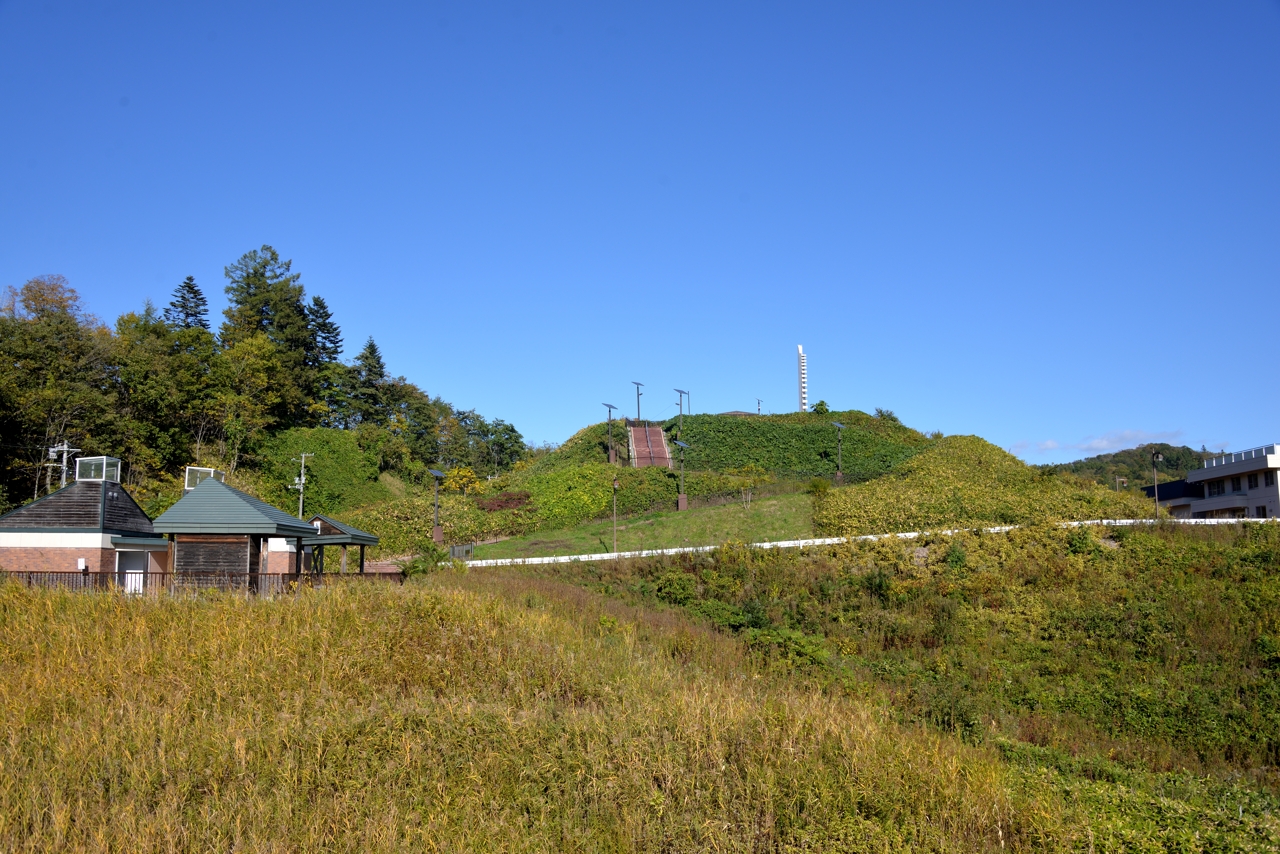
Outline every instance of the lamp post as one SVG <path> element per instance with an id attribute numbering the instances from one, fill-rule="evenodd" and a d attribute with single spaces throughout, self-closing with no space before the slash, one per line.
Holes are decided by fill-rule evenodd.
<path id="1" fill-rule="evenodd" d="M 675 443 L 680 449 L 680 461 L 681 465 L 680 474 L 680 482 L 677 508 L 678 512 L 687 510 L 687 498 L 684 487 L 684 462 L 685 452 L 690 446 L 677 439 Z"/>
<path id="2" fill-rule="evenodd" d="M 838 457 L 836 479 L 837 486 L 843 484 L 842 463 L 842 436 L 843 430 L 847 428 L 841 422 L 832 422 L 837 429 L 838 441 Z"/>
<path id="3" fill-rule="evenodd" d="M 690 394 L 686 390 L 674 389 L 680 396 L 677 406 L 680 406 L 680 411 L 678 431 L 678 438 L 682 438 L 682 426 L 683 406 L 684 398 Z"/>
<path id="4" fill-rule="evenodd" d="M 619 480 L 615 477 L 612 484 L 613 488 L 613 553 L 616 555 L 618 551 L 617 544 L 617 492 L 619 488 Z"/>
<path id="5" fill-rule="evenodd" d="M 1159 506 L 1158 491 L 1157 468 L 1157 463 L 1164 460 L 1163 456 L 1160 452 L 1156 451 L 1152 453 L 1153 479 L 1153 495 L 1154 499 L 1153 522 L 1158 522 L 1158 510 Z"/>
<path id="6" fill-rule="evenodd" d="M 429 469 L 429 473 L 433 476 L 435 485 L 434 496 L 434 515 L 433 542 L 439 545 L 443 544 L 443 531 L 440 524 L 439 509 L 439 492 L 440 480 L 445 477 L 445 473 L 434 469 Z"/>
<path id="7" fill-rule="evenodd" d="M 601 404 L 607 408 L 608 432 L 608 458 L 611 465 L 616 463 L 616 452 L 613 444 L 612 435 L 612 413 L 617 407 L 607 403 Z"/>
<path id="8" fill-rule="evenodd" d="M 642 394 L 641 389 L 643 383 L 632 381 L 636 387 L 637 405 L 637 422 L 639 422 L 641 413 L 640 398 Z"/>

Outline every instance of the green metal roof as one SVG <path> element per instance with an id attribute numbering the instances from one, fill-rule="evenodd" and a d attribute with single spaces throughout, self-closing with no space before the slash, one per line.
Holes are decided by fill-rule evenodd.
<path id="1" fill-rule="evenodd" d="M 153 522 L 153 528 L 159 534 L 251 534 L 292 538 L 313 536 L 317 533 L 314 527 L 278 509 L 212 478 L 207 478 Z"/>
<path id="2" fill-rule="evenodd" d="M 317 515 L 312 517 L 311 522 L 313 526 L 312 536 L 304 540 L 305 545 L 364 545 L 373 546 L 379 543 L 379 537 L 324 515 Z M 338 535 L 316 535 L 314 525 L 315 521 L 323 521 L 343 532 Z"/>

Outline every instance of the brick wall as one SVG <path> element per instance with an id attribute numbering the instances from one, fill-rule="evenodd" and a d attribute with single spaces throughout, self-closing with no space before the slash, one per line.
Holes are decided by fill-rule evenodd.
<path id="1" fill-rule="evenodd" d="M 33 547 L 0 548 L 0 567 L 9 571 L 74 571 L 79 569 L 78 559 L 83 558 L 87 561 L 87 569 L 92 572 L 107 571 L 115 571 L 115 553 L 114 549 Z"/>

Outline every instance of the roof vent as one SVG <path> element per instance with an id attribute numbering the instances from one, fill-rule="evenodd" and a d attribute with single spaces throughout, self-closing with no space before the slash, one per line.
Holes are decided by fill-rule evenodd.
<path id="1" fill-rule="evenodd" d="M 100 456 L 98 457 L 83 457 L 76 460 L 76 481 L 101 481 L 120 482 L 121 460 L 112 457 Z"/>
<path id="2" fill-rule="evenodd" d="M 211 468 L 188 466 L 185 471 L 184 494 L 191 491 L 202 481 L 211 477 L 219 482 L 225 483 L 226 477 L 225 472 Z"/>

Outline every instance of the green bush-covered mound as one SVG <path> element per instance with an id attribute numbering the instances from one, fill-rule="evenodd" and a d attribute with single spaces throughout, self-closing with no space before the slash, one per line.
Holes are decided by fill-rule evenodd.
<path id="1" fill-rule="evenodd" d="M 818 534 L 840 536 L 978 525 L 1022 524 L 1053 519 L 1140 518 L 1151 514 L 1151 507 L 1140 496 L 1115 492 L 1073 476 L 1037 470 L 978 437 L 955 436 L 945 438 L 906 461 L 890 475 L 865 483 L 828 491 L 815 498 L 814 525 Z"/>

